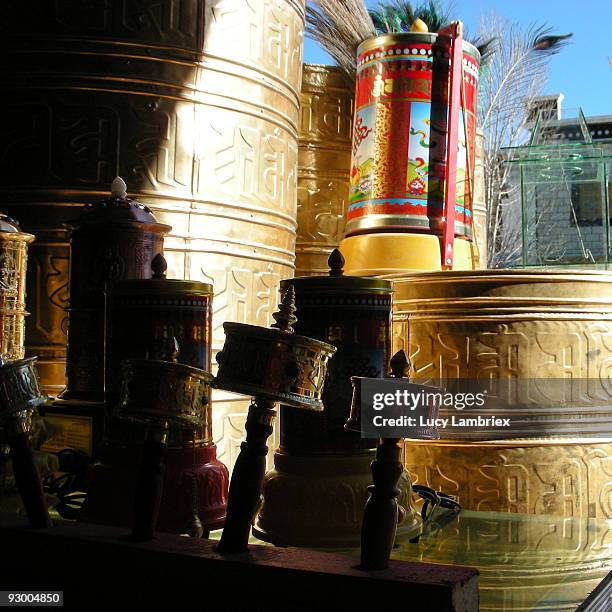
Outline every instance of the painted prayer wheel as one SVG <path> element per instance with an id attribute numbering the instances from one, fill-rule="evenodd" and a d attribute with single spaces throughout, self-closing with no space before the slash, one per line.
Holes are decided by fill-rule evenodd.
<path id="1" fill-rule="evenodd" d="M 358 545 L 361 537 L 361 522 L 371 480 L 370 464 L 374 458 L 377 440 L 364 440 L 359 433 L 345 430 L 344 425 L 350 415 L 352 395 L 351 376 L 383 377 L 386 373 L 390 355 L 390 326 L 392 287 L 387 280 L 343 276 L 341 254 L 336 250 L 329 257 L 329 276 L 298 277 L 281 283 L 281 287 L 294 286 L 297 322 L 293 325 L 296 332 L 334 345 L 338 350 L 330 360 L 322 396 L 324 411 L 320 413 L 293 410 L 280 406 L 280 446 L 274 456 L 274 469 L 268 472 L 264 482 L 263 503 L 253 532 L 260 538 L 277 544 L 326 547 Z M 410 501 L 411 487 L 409 474 L 404 473 L 400 482 L 402 507 L 398 532 L 400 537 L 413 537 L 418 534 L 419 525 L 414 515 Z"/>
<path id="2" fill-rule="evenodd" d="M 0 101 L 2 116 L 11 117 L 0 144 L 0 194 L 14 216 L 25 219 L 24 229 L 47 227 L 49 240 L 39 261 L 44 290 L 28 295 L 28 309 L 46 324 L 27 342 L 46 347 L 54 368 L 40 369 L 45 389 L 64 386 L 60 365 L 62 336 L 48 332 L 61 314 L 58 290 L 67 283 L 67 237 L 56 232 L 85 203 L 103 197 L 109 183 L 119 173 L 130 185 L 130 194 L 148 203 L 159 221 L 174 227 L 164 244 L 171 277 L 214 283 L 217 292 L 213 306 L 213 351 L 223 347 L 223 322 L 229 320 L 268 326 L 280 280 L 294 275 L 299 95 L 301 80 L 304 0 L 264 0 L 218 4 L 209 0 L 125 0 L 120 3 L 33 0 L 26 5 L 13 2 L 4 7 L 0 27 L 5 45 L 4 95 Z M 221 455 L 231 464 L 240 444 L 248 402 L 215 390 L 215 416 Z"/>
<path id="3" fill-rule="evenodd" d="M 332 250 L 338 246 L 344 235 L 350 174 L 354 86 L 337 67 L 311 64 L 304 64 L 302 79 L 298 165 L 298 207 L 297 212 L 298 232 L 296 244 L 296 276 L 327 275 L 327 259 Z"/>
<path id="4" fill-rule="evenodd" d="M 34 241 L 35 236 L 21 231 L 16 221 L 4 214 L 0 214 L 0 359 L 5 363 L 23 359 L 25 354 L 24 343 L 25 321 L 27 313 L 25 309 L 26 272 L 27 265 L 28 244 Z"/>
<path id="5" fill-rule="evenodd" d="M 406 466 L 418 476 L 419 482 L 458 495 L 460 504 L 471 509 L 611 518 L 612 471 L 609 466 L 612 452 L 612 411 L 610 403 L 609 364 L 612 360 L 612 347 L 607 339 L 612 333 L 612 276 L 608 272 L 559 270 L 484 270 L 472 272 L 417 273 L 394 278 L 394 346 L 408 348 L 415 379 L 461 379 L 533 382 L 529 395 L 495 413 L 511 418 L 511 428 L 500 431 L 480 431 L 439 430 L 443 439 L 425 444 L 406 442 Z M 576 399 L 572 402 L 556 394 L 555 380 L 578 380 Z M 443 406 L 440 414 L 450 414 Z"/>
<path id="6" fill-rule="evenodd" d="M 128 526 L 133 521 L 136 477 L 141 459 L 143 443 L 152 432 L 163 433 L 168 446 L 165 456 L 165 469 L 157 526 L 160 531 L 186 533 L 193 528 L 195 514 L 200 518 L 205 534 L 223 525 L 225 518 L 229 476 L 227 468 L 216 457 L 216 447 L 213 442 L 210 397 L 211 375 L 203 370 L 179 363 L 160 360 L 128 359 L 121 363 L 123 382 L 119 401 L 115 408 L 109 438 L 101 448 L 98 460 L 90 468 L 88 475 L 88 495 L 80 519 L 90 522 Z"/>
<path id="7" fill-rule="evenodd" d="M 211 342 L 213 286 L 207 283 L 165 278 L 165 261 L 161 255 L 153 263 L 153 277 L 149 279 L 119 281 L 111 285 L 107 300 L 106 359 L 105 391 L 107 402 L 114 405 L 121 389 L 121 361 L 130 358 L 160 358 L 165 346 L 175 338 L 179 348 L 177 359 L 178 363 L 211 372 Z"/>
<path id="8" fill-rule="evenodd" d="M 448 99 L 450 72 L 450 45 L 448 37 L 430 33 L 398 33 L 380 36 L 366 41 L 358 47 L 355 113 L 349 206 L 346 232 L 348 237 L 357 233 L 377 231 L 419 231 L 440 233 L 443 227 L 444 203 L 444 186 L 446 179 L 446 147 Z M 470 181 L 473 176 L 475 149 L 476 107 L 479 53 L 473 45 L 464 41 L 461 89 L 463 93 L 460 113 L 455 229 L 457 236 L 472 238 L 472 195 Z"/>
<path id="9" fill-rule="evenodd" d="M 128 197 L 125 192 L 125 184 L 118 176 L 112 183 L 113 195 L 103 200 L 86 206 L 78 218 L 65 224 L 71 231 L 68 350 L 67 355 L 67 386 L 61 397 L 67 400 L 104 401 L 105 307 L 105 292 L 111 283 L 125 279 L 145 279 L 151 277 L 151 262 L 163 249 L 163 236 L 172 228 L 157 221 L 148 207 Z"/>

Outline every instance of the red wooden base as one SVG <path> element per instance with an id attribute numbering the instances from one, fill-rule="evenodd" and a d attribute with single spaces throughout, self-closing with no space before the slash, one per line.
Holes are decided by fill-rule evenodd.
<path id="1" fill-rule="evenodd" d="M 131 526 L 134 496 L 141 451 L 140 447 L 113 447 L 109 445 L 100 450 L 99 461 L 92 466 L 87 500 L 80 518 L 86 522 L 120 526 Z M 157 527 L 157 531 L 171 533 L 187 533 L 193 521 L 194 494 L 193 481 L 194 448 L 169 448 L 166 455 L 166 469 L 163 492 Z M 197 470 L 197 499 L 198 511 L 205 533 L 223 526 L 225 520 L 229 478 L 228 469 L 216 457 L 216 445 L 195 448 L 195 459 Z"/>

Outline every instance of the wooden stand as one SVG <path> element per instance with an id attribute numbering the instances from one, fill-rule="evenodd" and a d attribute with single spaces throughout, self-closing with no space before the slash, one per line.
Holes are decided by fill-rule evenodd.
<path id="1" fill-rule="evenodd" d="M 382 601 L 397 601 L 405 608 L 409 602 L 425 602 L 428 610 L 439 612 L 474 612 L 478 610 L 478 570 L 467 567 L 396 561 L 391 561 L 388 570 L 370 574 L 356 568 L 357 560 L 346 555 L 289 548 L 280 549 L 268 546 L 251 546 L 246 554 L 226 556 L 216 553 L 213 541 L 160 534 L 153 541 L 142 543 L 127 542 L 125 529 L 87 524 L 58 524 L 55 529 L 36 531 L 27 529 L 13 517 L 11 527 L 0 518 L 0 526 L 2 584 L 8 589 L 48 589 L 64 591 L 64 610 L 113 610 L 120 604 L 122 609 L 199 611 L 206 609 L 291 611 L 376 609 Z M 32 560 L 42 549 L 53 563 L 33 564 Z"/>
<path id="2" fill-rule="evenodd" d="M 27 432 L 21 432 L 8 437 L 8 441 L 11 451 L 13 470 L 17 487 L 26 511 L 30 526 L 34 528 L 48 528 L 53 526 L 47 509 L 39 471 L 35 463 Z"/>
<path id="3" fill-rule="evenodd" d="M 163 487 L 165 471 L 165 462 L 166 446 L 162 441 L 154 439 L 148 439 L 143 443 L 142 458 L 136 488 L 136 493 L 134 504 L 132 536 L 135 541 L 145 541 L 153 539 L 156 526 L 163 493 Z"/>

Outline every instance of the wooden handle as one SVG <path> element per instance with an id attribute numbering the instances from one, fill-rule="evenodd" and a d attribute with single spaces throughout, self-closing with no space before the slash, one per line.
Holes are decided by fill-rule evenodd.
<path id="1" fill-rule="evenodd" d="M 249 409 L 246 425 L 247 437 L 241 445 L 241 450 L 233 470 L 230 484 L 225 525 L 217 551 L 230 554 L 244 552 L 248 549 L 248 541 L 251 527 L 259 504 L 265 473 L 267 451 L 266 441 L 273 431 L 273 422 L 277 412 L 272 408 L 274 404 L 266 400 L 257 400 Z"/>
<path id="2" fill-rule="evenodd" d="M 40 475 L 34 460 L 34 456 L 26 433 L 20 433 L 9 438 L 15 481 L 26 511 L 30 526 L 36 528 L 48 528 L 53 526 L 48 513 Z"/>
<path id="3" fill-rule="evenodd" d="M 132 536 L 134 540 L 145 541 L 153 539 L 156 526 L 162 497 L 165 471 L 165 460 L 166 446 L 161 442 L 154 440 L 145 440 L 143 448 L 142 457 L 135 494 L 132 529 Z"/>
<path id="4" fill-rule="evenodd" d="M 398 508 L 397 497 L 400 492 L 397 485 L 403 471 L 403 466 L 399 460 L 401 451 L 397 439 L 385 439 L 378 445 L 376 458 L 371 465 L 374 485 L 368 488 L 370 495 L 365 508 L 362 526 L 361 543 L 361 563 L 360 568 L 366 570 L 379 570 L 386 569 L 395 540 L 398 518 Z"/>

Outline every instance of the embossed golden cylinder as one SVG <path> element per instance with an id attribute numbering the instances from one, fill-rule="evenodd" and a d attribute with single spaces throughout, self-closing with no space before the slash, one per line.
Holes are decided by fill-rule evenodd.
<path id="1" fill-rule="evenodd" d="M 22 232 L 16 222 L 5 214 L 0 214 L 0 357 L 3 362 L 11 362 L 23 359 L 25 353 L 24 348 L 24 336 L 26 311 L 25 306 L 26 274 L 28 246 L 35 238 L 32 234 Z"/>
<path id="2" fill-rule="evenodd" d="M 455 495 L 464 509 L 486 511 L 512 512 L 572 517 L 592 517 L 612 519 L 612 441 L 600 440 L 565 439 L 481 442 L 441 441 L 424 444 L 412 441 L 405 441 L 405 464 L 418 483 Z"/>
<path id="3" fill-rule="evenodd" d="M 418 273 L 395 278 L 394 323 L 394 349 L 407 348 L 412 360 L 413 376 L 420 378 L 513 379 L 584 379 L 594 382 L 581 405 L 568 405 L 564 402 L 530 403 L 525 421 L 531 427 L 548 418 L 551 434 L 529 439 L 529 430 L 509 430 L 506 440 L 462 439 L 460 434 L 432 444 L 406 443 L 406 467 L 418 476 L 418 481 L 457 495 L 463 506 L 472 509 L 580 516 L 612 517 L 612 423 L 608 401 L 601 400 L 609 390 L 609 365 L 612 361 L 612 275 L 605 272 L 586 272 L 531 270 L 483 270 L 472 272 Z M 513 406 L 508 405 L 504 416 L 511 415 Z"/>
<path id="4" fill-rule="evenodd" d="M 156 0 L 125 0 L 121 3 L 75 3 L 62 0 L 53 4 L 39 0 L 25 7 L 12 2 L 2 14 L 7 53 L 4 86 L 10 93 L 0 101 L 3 116 L 12 118 L 0 145 L 0 193 L 13 210 L 31 210 L 28 219 L 48 210 L 50 230 L 76 215 L 65 208 L 100 199 L 116 174 L 123 175 L 130 186 L 130 195 L 150 204 L 158 220 L 174 227 L 165 243 L 170 277 L 214 282 L 213 350 L 219 350 L 223 342 L 223 321 L 231 320 L 268 326 L 280 279 L 293 276 L 295 251 L 299 92 L 301 79 L 304 0 L 260 0 L 250 3 L 220 3 L 209 0 L 168 0 L 162 7 Z M 219 453 L 234 455 L 242 435 L 247 404 L 215 393 Z M 30 295 L 30 309 L 48 321 L 57 315 L 44 315 L 54 308 L 49 281 L 45 293 Z M 55 337 L 43 328 L 35 343 L 56 346 Z M 54 278 L 50 249 L 45 253 L 43 277 Z M 42 382 L 49 387 L 64 383 L 51 376 Z"/>
<path id="5" fill-rule="evenodd" d="M 338 246 L 343 237 L 350 177 L 352 123 L 354 100 L 354 86 L 337 67 L 304 63 L 302 81 L 299 132 L 298 174 L 298 207 L 297 212 L 298 232 L 296 244 L 296 276 L 322 275 L 327 273 L 327 259 L 331 251 Z"/>

